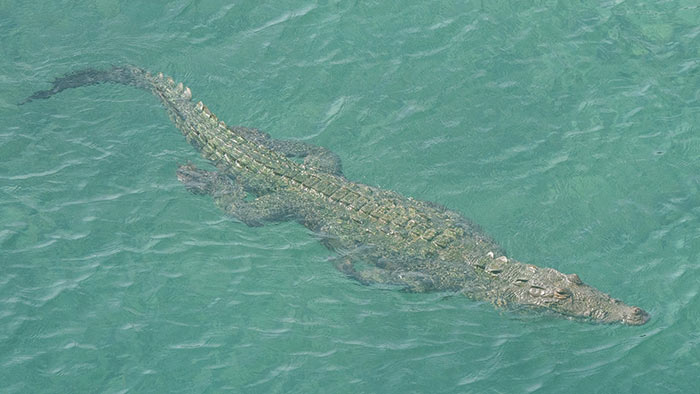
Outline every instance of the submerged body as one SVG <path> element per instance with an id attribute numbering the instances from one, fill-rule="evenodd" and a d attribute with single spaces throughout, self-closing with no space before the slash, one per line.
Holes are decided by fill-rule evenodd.
<path id="1" fill-rule="evenodd" d="M 343 176 L 339 158 L 324 148 L 299 142 L 276 140 L 257 130 L 240 127 L 227 127 L 200 102 L 194 103 L 189 89 L 160 74 L 152 75 L 138 68 L 127 66 L 104 70 L 84 70 L 57 79 L 52 89 L 35 93 L 27 101 L 49 97 L 65 89 L 106 82 L 125 84 L 149 90 L 161 100 L 174 123 L 192 145 L 216 165 L 218 171 L 206 171 L 189 164 L 178 168 L 177 176 L 192 193 L 211 195 L 217 205 L 231 215 L 251 226 L 274 221 L 295 220 L 319 235 L 324 245 L 340 254 L 336 265 L 342 272 L 363 283 L 395 284 L 414 292 L 446 291 L 463 293 L 473 299 L 491 302 L 496 306 L 548 310 L 567 317 L 581 318 L 598 322 L 617 322 L 634 325 L 644 324 L 650 316 L 642 309 L 627 305 L 586 284 L 575 274 L 567 275 L 555 270 L 522 263 L 505 256 L 498 245 L 478 228 L 458 213 L 432 203 L 405 197 L 393 192 L 350 181 Z"/>

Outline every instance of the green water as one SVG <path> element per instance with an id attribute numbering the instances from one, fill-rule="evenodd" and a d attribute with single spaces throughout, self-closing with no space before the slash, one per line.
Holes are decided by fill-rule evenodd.
<path id="1" fill-rule="evenodd" d="M 219 1 L 128 2 L 115 0 L 25 2 L 0 0 L 0 392 L 236 393 L 623 393 L 696 392 L 700 358 L 700 8 L 696 1 L 424 1 L 420 2 L 282 1 Z M 67 91 L 51 99 L 17 106 L 31 91 L 46 89 L 53 78 L 79 68 L 128 63 L 175 76 L 227 123 L 260 128 L 279 138 L 299 139 L 331 148 L 342 158 L 347 178 L 443 204 L 472 218 L 519 260 L 578 274 L 587 282 L 652 314 L 645 326 L 594 325 L 542 316 L 510 313 L 457 296 L 408 293 L 358 285 L 335 270 L 328 252 L 301 226 L 288 222 L 253 229 L 225 217 L 208 198 L 189 194 L 174 177 L 178 163 L 203 162 L 173 127 L 155 98 L 129 87 L 102 85 Z"/>

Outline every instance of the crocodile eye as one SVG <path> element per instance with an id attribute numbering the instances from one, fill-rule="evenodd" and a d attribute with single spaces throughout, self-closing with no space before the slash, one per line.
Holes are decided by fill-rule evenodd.
<path id="1" fill-rule="evenodd" d="M 502 262 L 498 261 L 494 261 L 486 265 L 485 269 L 487 272 L 493 275 L 499 275 L 502 271 L 503 273 L 504 266 Z"/>
<path id="2" fill-rule="evenodd" d="M 556 288 L 554 292 L 554 297 L 560 299 L 566 299 L 570 297 L 571 297 L 572 293 L 569 289 L 561 288 Z"/>

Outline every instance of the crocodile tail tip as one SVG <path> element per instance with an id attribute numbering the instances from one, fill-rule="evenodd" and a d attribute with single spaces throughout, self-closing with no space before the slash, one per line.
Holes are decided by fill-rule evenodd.
<path id="1" fill-rule="evenodd" d="M 57 78 L 53 81 L 51 89 L 36 91 L 17 105 L 22 105 L 37 99 L 47 99 L 56 94 L 64 90 L 109 82 L 118 84 L 139 86 L 145 72 L 143 70 L 133 66 L 114 66 L 109 69 L 104 69 L 88 68 L 72 72 Z"/>
<path id="2" fill-rule="evenodd" d="M 51 83 L 52 87 L 49 89 L 36 91 L 22 101 L 17 104 L 22 105 L 40 99 L 47 99 L 56 94 L 66 89 L 87 85 L 101 83 L 97 81 L 103 79 L 98 76 L 105 71 L 93 69 L 86 69 L 84 70 L 76 71 L 54 79 Z"/>

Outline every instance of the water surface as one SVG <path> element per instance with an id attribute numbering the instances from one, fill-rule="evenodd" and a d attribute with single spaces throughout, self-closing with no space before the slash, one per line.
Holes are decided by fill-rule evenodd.
<path id="1" fill-rule="evenodd" d="M 46 2 L 30 7 L 0 0 L 0 326 L 0 391 L 11 393 L 61 392 L 432 393 L 587 392 L 614 393 L 693 392 L 699 367 L 700 283 L 700 9 L 694 1 L 525 2 L 487 1 L 425 1 L 409 6 L 386 2 L 302 1 L 171 1 L 166 3 L 99 0 Z M 447 294 L 413 294 L 358 285 L 335 270 L 329 253 L 302 227 L 292 222 L 251 228 L 225 217 L 208 198 L 189 194 L 174 177 L 178 163 L 205 163 L 175 130 L 155 98 L 129 87 L 101 85 L 65 92 L 51 99 L 22 106 L 15 104 L 61 74 L 81 68 L 126 63 L 164 72 L 182 81 L 224 121 L 263 129 L 275 137 L 301 140 L 331 148 L 342 158 L 347 178 L 443 204 L 472 218 L 519 260 L 579 274 L 586 282 L 651 312 L 652 320 L 642 327 L 586 324 L 544 316 L 516 314 Z"/>

